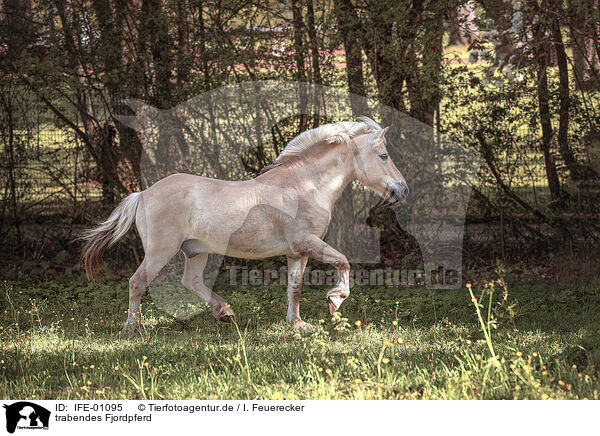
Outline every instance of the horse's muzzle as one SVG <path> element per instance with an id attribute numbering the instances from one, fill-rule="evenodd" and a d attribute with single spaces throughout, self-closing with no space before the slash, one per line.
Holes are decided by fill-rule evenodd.
<path id="1" fill-rule="evenodd" d="M 407 198 L 409 194 L 409 189 L 405 181 L 400 182 L 394 182 L 389 184 L 386 193 L 386 198 L 390 203 L 394 203 L 399 200 Z"/>

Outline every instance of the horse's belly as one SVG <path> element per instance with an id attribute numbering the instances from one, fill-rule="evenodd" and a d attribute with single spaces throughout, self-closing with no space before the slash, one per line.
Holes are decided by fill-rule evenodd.
<path id="1" fill-rule="evenodd" d="M 232 235 L 225 253 L 227 256 L 252 259 L 259 259 L 267 257 L 276 256 L 290 253 L 289 244 L 283 239 L 278 238 L 271 235 L 254 235 L 256 237 L 239 239 Z"/>

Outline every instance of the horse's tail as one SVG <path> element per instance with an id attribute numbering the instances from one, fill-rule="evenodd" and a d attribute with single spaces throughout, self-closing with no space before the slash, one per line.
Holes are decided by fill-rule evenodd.
<path id="1" fill-rule="evenodd" d="M 141 192 L 137 192 L 129 195 L 118 205 L 106 221 L 100 223 L 97 227 L 90 229 L 83 233 L 81 239 L 86 242 L 83 248 L 82 254 L 82 258 L 88 279 L 96 281 L 98 272 L 102 265 L 101 256 L 103 251 L 114 244 L 125 235 L 132 225 L 135 219 L 137 210 L 139 204 Z"/>

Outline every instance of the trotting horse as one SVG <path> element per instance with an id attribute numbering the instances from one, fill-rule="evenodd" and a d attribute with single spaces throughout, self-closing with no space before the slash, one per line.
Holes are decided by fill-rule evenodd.
<path id="1" fill-rule="evenodd" d="M 299 307 L 304 269 L 309 257 L 331 264 L 337 269 L 338 277 L 334 287 L 326 293 L 329 311 L 333 314 L 349 295 L 349 264 L 347 258 L 322 240 L 328 227 L 335 202 L 349 183 L 357 179 L 392 203 L 409 195 L 406 181 L 389 157 L 386 148 L 385 129 L 369 118 L 362 117 L 356 122 L 341 122 L 325 125 L 302 133 L 288 143 L 275 162 L 256 178 L 244 181 L 226 181 L 185 174 L 174 174 L 159 181 L 147 189 L 127 196 L 104 222 L 84 234 L 85 244 L 82 255 L 88 277 L 93 279 L 99 266 L 102 251 L 118 241 L 135 222 L 145 253 L 144 259 L 129 281 L 129 309 L 124 331 L 130 333 L 140 329 L 140 302 L 146 288 L 173 256 L 180 250 L 186 255 L 182 284 L 209 304 L 216 319 L 227 322 L 233 321 L 234 313 L 227 302 L 204 284 L 203 273 L 209 253 L 252 259 L 286 255 L 288 266 L 288 323 L 294 328 L 311 328 L 300 318 Z"/>

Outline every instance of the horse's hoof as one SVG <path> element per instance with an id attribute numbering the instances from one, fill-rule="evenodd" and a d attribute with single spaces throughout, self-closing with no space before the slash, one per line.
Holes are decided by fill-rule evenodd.
<path id="1" fill-rule="evenodd" d="M 291 327 L 295 330 L 300 330 L 309 332 L 315 330 L 314 326 L 309 323 L 305 322 L 301 320 L 294 321 L 296 322 L 291 323 Z"/>
<path id="2" fill-rule="evenodd" d="M 348 292 L 337 289 L 334 289 L 328 292 L 327 299 L 328 307 L 330 315 L 337 311 L 343 302 L 348 296 Z"/>
<path id="3" fill-rule="evenodd" d="M 342 303 L 342 302 L 346 299 L 339 296 L 334 295 L 327 298 L 328 307 L 330 315 L 332 315 L 338 310 Z"/>
<path id="4" fill-rule="evenodd" d="M 229 323 L 233 323 L 235 320 L 235 315 L 233 314 L 231 315 L 223 315 L 218 319 L 222 322 Z"/>
<path id="5" fill-rule="evenodd" d="M 224 306 L 213 312 L 214 315 L 216 319 L 222 322 L 228 323 L 232 323 L 235 322 L 235 314 L 228 304 Z"/>
<path id="6" fill-rule="evenodd" d="M 330 315 L 333 315 L 334 313 L 337 309 L 335 305 L 331 300 L 332 299 L 327 299 L 328 307 L 328 308 Z"/>
<path id="7" fill-rule="evenodd" d="M 338 310 L 346 298 L 347 297 L 342 297 L 338 295 L 332 295 L 328 297 L 327 298 L 327 306 L 329 309 L 329 314 L 332 315 L 334 314 L 336 310 Z"/>

